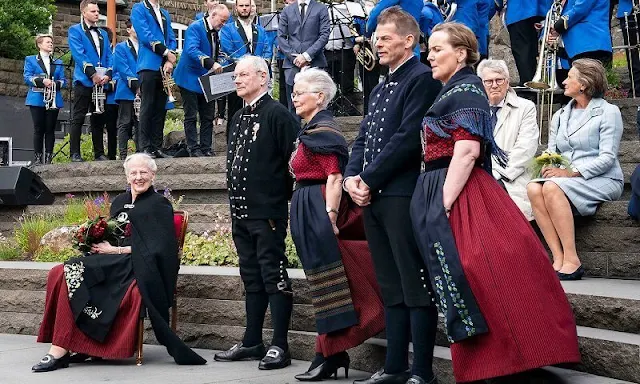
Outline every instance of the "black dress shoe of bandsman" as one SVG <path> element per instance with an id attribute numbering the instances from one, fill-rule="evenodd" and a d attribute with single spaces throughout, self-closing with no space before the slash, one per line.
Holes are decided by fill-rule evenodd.
<path id="1" fill-rule="evenodd" d="M 205 157 L 212 157 L 213 155 L 212 151 L 202 151 L 202 155 Z"/>
<path id="2" fill-rule="evenodd" d="M 109 158 L 103 154 L 101 155 L 100 155 L 96 157 L 95 158 L 96 161 L 105 161 L 109 160 Z"/>
<path id="3" fill-rule="evenodd" d="M 69 365 L 69 352 L 60 358 L 56 359 L 50 354 L 46 354 L 40 361 L 40 362 L 32 367 L 32 372 L 47 372 L 59 369 L 60 368 L 67 368 Z"/>
<path id="4" fill-rule="evenodd" d="M 155 152 L 151 152 L 146 150 L 142 152 L 146 154 L 155 160 L 156 156 Z"/>
<path id="5" fill-rule="evenodd" d="M 411 374 L 407 371 L 395 374 L 388 374 L 384 372 L 384 369 L 380 369 L 379 371 L 375 373 L 370 377 L 366 379 L 355 380 L 353 383 L 356 384 L 406 384 L 407 380 L 410 380 Z"/>
<path id="6" fill-rule="evenodd" d="M 214 360 L 219 361 L 233 361 L 256 360 L 260 360 L 265 356 L 266 352 L 265 346 L 262 343 L 252 347 L 244 347 L 241 342 L 236 344 L 228 350 L 214 354 Z"/>
<path id="7" fill-rule="evenodd" d="M 72 153 L 70 156 L 71 162 L 84 162 L 84 161 L 80 154 L 78 153 Z"/>
<path id="8" fill-rule="evenodd" d="M 406 384 L 438 384 L 438 382 L 436 376 L 434 375 L 432 379 L 428 382 L 426 381 L 422 378 L 416 375 L 411 376 L 407 381 Z"/>
<path id="9" fill-rule="evenodd" d="M 584 274 L 585 274 L 585 270 L 581 264 L 574 272 L 569 274 L 558 272 L 557 273 L 558 276 L 561 281 L 570 281 L 581 280 Z"/>
<path id="10" fill-rule="evenodd" d="M 291 365 L 291 356 L 289 351 L 285 351 L 279 347 L 275 346 L 271 346 L 264 357 L 260 362 L 258 368 L 261 370 L 265 370 L 280 369 Z"/>
<path id="11" fill-rule="evenodd" d="M 202 152 L 198 149 L 194 149 L 196 150 L 190 150 L 189 152 L 189 156 L 192 157 L 202 157 L 204 156 Z"/>

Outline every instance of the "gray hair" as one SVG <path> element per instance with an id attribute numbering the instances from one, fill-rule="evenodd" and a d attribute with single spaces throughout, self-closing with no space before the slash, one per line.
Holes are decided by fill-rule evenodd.
<path id="1" fill-rule="evenodd" d="M 323 70 L 316 68 L 311 68 L 300 72 L 294 77 L 294 83 L 305 83 L 310 85 L 314 91 L 321 92 L 325 95 L 325 98 L 321 108 L 326 109 L 335 96 L 337 91 L 336 85 L 328 73 Z"/>
<path id="2" fill-rule="evenodd" d="M 508 67 L 505 61 L 503 60 L 486 59 L 479 63 L 477 70 L 477 74 L 480 78 L 484 79 L 483 75 L 485 70 L 487 70 L 501 74 L 509 81 L 510 80 L 510 76 Z"/>
<path id="3" fill-rule="evenodd" d="M 216 14 L 216 15 L 226 10 L 228 13 L 229 11 L 229 10 L 227 6 L 223 3 L 218 3 L 220 4 L 216 4 L 213 8 L 212 6 L 211 14 Z"/>
<path id="4" fill-rule="evenodd" d="M 257 56 L 249 55 L 243 55 L 238 61 L 236 65 L 238 65 L 242 63 L 246 63 L 250 65 L 256 72 L 262 72 L 266 73 L 267 83 L 268 85 L 270 81 L 270 77 L 269 68 L 266 62 L 263 58 Z"/>
<path id="5" fill-rule="evenodd" d="M 152 157 L 145 153 L 137 153 L 128 155 L 124 161 L 123 166 L 125 171 L 125 175 L 129 175 L 129 164 L 135 162 L 144 162 L 149 169 L 151 171 L 155 174 L 157 171 L 157 165 L 155 161 Z"/>

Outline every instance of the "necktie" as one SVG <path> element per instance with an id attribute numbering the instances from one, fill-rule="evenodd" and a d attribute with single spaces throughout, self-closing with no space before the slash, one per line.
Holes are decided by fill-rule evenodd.
<path id="1" fill-rule="evenodd" d="M 495 127 L 497 123 L 497 114 L 500 109 L 500 107 L 498 106 L 492 106 L 490 107 L 491 113 L 491 118 L 492 128 L 496 128 Z"/>
<path id="2" fill-rule="evenodd" d="M 301 20 L 304 20 L 305 16 L 306 2 L 305 4 L 304 2 L 300 4 L 301 10 Z"/>

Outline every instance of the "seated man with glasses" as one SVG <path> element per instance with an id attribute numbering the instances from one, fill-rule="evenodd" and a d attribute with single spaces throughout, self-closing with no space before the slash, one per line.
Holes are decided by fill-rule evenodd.
<path id="1" fill-rule="evenodd" d="M 494 130 L 494 137 L 498 146 L 509 154 L 507 167 L 502 167 L 494 160 L 492 165 L 494 177 L 503 184 L 511 197 L 529 221 L 533 220 L 532 209 L 527 194 L 526 187 L 532 176 L 527 172 L 528 164 L 536 153 L 539 141 L 539 130 L 536 117 L 536 109 L 534 103 L 518 96 L 509 84 L 510 77 L 506 63 L 502 60 L 484 60 L 479 65 L 477 71 L 478 75 L 482 80 L 489 99 Z"/>
<path id="2" fill-rule="evenodd" d="M 288 201 L 292 194 L 293 180 L 289 173 L 288 161 L 294 148 L 294 142 L 300 126 L 286 107 L 271 98 L 268 93 L 269 69 L 264 58 L 256 56 L 245 56 L 237 62 L 234 73 L 237 94 L 248 106 L 237 111 L 228 123 L 227 182 L 231 210 L 233 239 L 239 256 L 240 273 L 246 293 L 246 329 L 242 340 L 228 350 L 215 354 L 215 361 L 261 360 L 258 367 L 265 370 L 283 368 L 291 364 L 291 357 L 288 346 L 288 330 L 293 304 L 293 293 L 287 271 L 288 262 L 285 253 L 285 239 L 287 231 Z M 271 310 L 273 333 L 268 352 L 263 342 L 262 331 L 267 305 Z"/>

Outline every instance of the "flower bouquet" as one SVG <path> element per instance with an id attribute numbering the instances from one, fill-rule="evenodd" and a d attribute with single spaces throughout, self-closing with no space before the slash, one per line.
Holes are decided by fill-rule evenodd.
<path id="1" fill-rule="evenodd" d="M 541 155 L 536 157 L 533 159 L 529 168 L 533 178 L 542 178 L 542 169 L 549 167 L 564 169 L 570 168 L 571 164 L 569 160 L 563 156 L 557 153 L 552 153 L 548 151 L 544 151 Z"/>
<path id="2" fill-rule="evenodd" d="M 91 251 L 92 245 L 105 241 L 111 242 L 116 240 L 119 236 L 126 236 L 130 234 L 130 224 L 128 221 L 113 219 L 106 220 L 102 215 L 81 224 L 75 232 L 72 239 L 74 247 L 84 253 Z"/>

